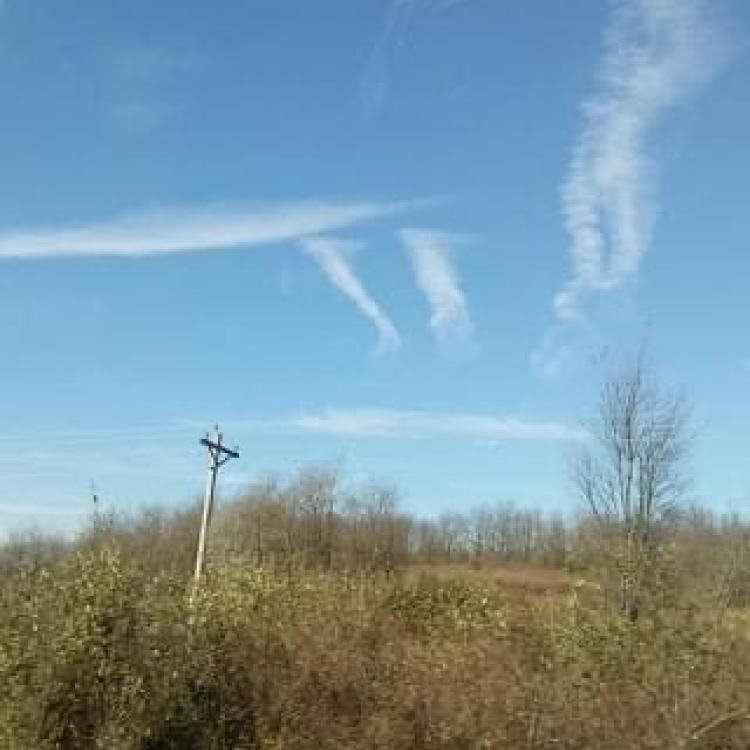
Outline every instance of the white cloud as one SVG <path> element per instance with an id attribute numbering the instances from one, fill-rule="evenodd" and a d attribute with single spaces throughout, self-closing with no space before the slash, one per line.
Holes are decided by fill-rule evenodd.
<path id="1" fill-rule="evenodd" d="M 355 437 L 408 438 L 450 437 L 495 440 L 524 440 L 565 441 L 586 439 L 585 431 L 554 422 L 534 422 L 511 417 L 501 417 L 484 415 L 370 408 L 353 409 L 331 409 L 316 413 L 303 415 L 290 421 L 292 427 L 308 432 Z"/>
<path id="2" fill-rule="evenodd" d="M 553 380 L 559 376 L 570 357 L 572 348 L 568 337 L 566 337 L 564 327 L 557 323 L 546 332 L 541 342 L 531 356 L 532 369 L 536 375 L 547 380 Z"/>
<path id="3" fill-rule="evenodd" d="M 562 189 L 562 211 L 570 238 L 571 277 L 554 298 L 555 319 L 563 324 L 583 319 L 582 303 L 589 294 L 620 288 L 637 274 L 644 253 L 648 250 L 653 217 L 653 193 L 652 164 L 646 151 L 649 138 L 668 110 L 709 80 L 729 58 L 731 48 L 711 14 L 707 0 L 620 0 L 614 3 L 613 19 L 605 34 L 603 56 L 598 73 L 596 93 L 583 104 L 584 126 L 573 151 L 573 156 Z"/>
<path id="4" fill-rule="evenodd" d="M 309 202 L 293 202 L 269 205 L 233 206 L 210 206 L 147 212 L 122 216 L 105 222 L 46 229 L 12 230 L 0 231 L 0 259 L 26 259 L 63 256 L 99 256 L 108 255 L 137 256 L 246 247 L 283 242 L 322 232 L 349 227 L 414 208 L 418 203 L 401 202 L 389 203 L 359 202 L 343 203 Z"/>
<path id="5" fill-rule="evenodd" d="M 705 0 L 626 0 L 615 5 L 614 19 L 606 34 L 604 55 L 599 72 L 599 91 L 584 104 L 585 125 L 577 143 L 562 193 L 564 221 L 571 238 L 572 278 L 555 298 L 555 313 L 561 322 L 577 318 L 580 299 L 587 291 L 616 288 L 635 275 L 649 243 L 652 222 L 650 164 L 646 151 L 646 141 L 667 110 L 716 73 L 725 56 L 719 45 L 719 32 L 709 17 Z"/>
<path id="6" fill-rule="evenodd" d="M 395 327 L 366 289 L 353 270 L 346 257 L 347 254 L 359 248 L 360 244 L 345 242 L 333 238 L 321 237 L 309 237 L 301 240 L 302 249 L 315 260 L 331 283 L 351 300 L 360 313 L 370 320 L 377 330 L 379 338 L 378 352 L 383 352 L 389 349 L 397 348 L 400 344 L 400 337 Z"/>
<path id="7" fill-rule="evenodd" d="M 110 61 L 114 75 L 111 88 L 113 98 L 111 113 L 114 123 L 121 130 L 134 135 L 146 135 L 186 112 L 190 103 L 184 96 L 184 88 L 174 87 L 179 78 L 191 77 L 209 70 L 209 59 L 194 53 L 187 54 L 176 50 L 160 47 L 136 45 L 116 51 Z"/>
<path id="8" fill-rule="evenodd" d="M 392 63 L 393 48 L 403 36 L 405 28 L 408 24 L 414 12 L 414 0 L 394 0 L 389 6 L 383 27 L 366 65 L 360 86 L 360 101 L 365 115 L 372 116 L 379 112 L 383 106 L 387 97 L 390 83 L 390 67 Z"/>
<path id="9" fill-rule="evenodd" d="M 471 331 L 471 323 L 464 295 L 461 289 L 457 273 L 451 261 L 454 246 L 458 243 L 465 242 L 465 238 L 439 231 L 420 229 L 406 229 L 399 231 L 398 236 L 409 252 L 418 285 L 425 294 L 431 310 L 430 326 L 439 340 L 445 341 L 455 337 L 466 339 Z"/>
<path id="10" fill-rule="evenodd" d="M 377 40 L 370 54 L 360 85 L 360 101 L 365 115 L 372 116 L 378 113 L 386 102 L 390 88 L 391 72 L 397 52 L 404 46 L 410 35 L 416 16 L 419 12 L 430 11 L 442 12 L 469 0 L 391 0 L 388 6 L 384 22 Z"/>

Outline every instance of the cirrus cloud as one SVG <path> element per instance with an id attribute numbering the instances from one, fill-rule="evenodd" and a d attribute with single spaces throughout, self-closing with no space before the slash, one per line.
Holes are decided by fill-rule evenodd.
<path id="1" fill-rule="evenodd" d="M 431 310 L 430 326 L 438 339 L 443 342 L 453 338 L 466 339 L 470 335 L 472 326 L 465 298 L 451 257 L 455 246 L 466 242 L 468 238 L 434 230 L 422 229 L 402 229 L 398 234 L 401 241 L 408 250 L 418 285 L 425 295 Z"/>
<path id="2" fill-rule="evenodd" d="M 614 0 L 612 20 L 604 35 L 604 52 L 598 69 L 596 90 L 583 104 L 583 123 L 562 188 L 562 212 L 569 238 L 570 276 L 553 298 L 555 323 L 532 358 L 541 372 L 555 370 L 566 335 L 562 329 L 572 323 L 585 321 L 583 308 L 588 297 L 618 289 L 637 276 L 643 257 L 649 248 L 655 211 L 653 165 L 648 149 L 649 142 L 668 111 L 711 80 L 731 58 L 735 48 L 713 15 L 714 7 L 706 0 Z"/>
<path id="3" fill-rule="evenodd" d="M 230 205 L 212 205 L 150 211 L 124 215 L 105 221 L 44 228 L 0 230 L 0 260 L 44 258 L 70 256 L 143 256 L 247 247 L 280 243 L 323 232 L 351 227 L 418 207 L 419 202 L 340 202 L 300 201 L 271 204 Z"/>
<path id="4" fill-rule="evenodd" d="M 330 409 L 315 413 L 306 414 L 290 420 L 290 426 L 303 431 L 323 434 L 358 437 L 389 438 L 407 437 L 412 438 L 448 437 L 502 440 L 545 441 L 570 441 L 586 439 L 587 433 L 583 430 L 555 422 L 541 421 L 529 421 L 513 417 L 502 417 L 490 415 L 375 408 L 358 408 L 354 409 Z"/>
<path id="5" fill-rule="evenodd" d="M 400 346 L 400 337 L 394 325 L 367 290 L 354 271 L 346 256 L 361 247 L 361 243 L 354 243 L 328 237 L 309 237 L 300 241 L 303 251 L 314 259 L 330 282 L 352 302 L 358 311 L 372 323 L 377 330 L 379 339 L 378 350 L 379 354 Z"/>

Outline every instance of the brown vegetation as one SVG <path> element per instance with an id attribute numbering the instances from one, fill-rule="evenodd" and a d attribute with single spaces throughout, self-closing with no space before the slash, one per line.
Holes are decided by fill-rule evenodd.
<path id="1" fill-rule="evenodd" d="M 210 750 L 360 748 L 399 750 L 548 750 L 747 749 L 750 743 L 750 527 L 743 520 L 680 507 L 686 423 L 682 403 L 652 385 L 638 369 L 606 383 L 593 435 L 599 440 L 578 462 L 574 479 L 591 513 L 569 522 L 504 504 L 423 521 L 398 511 L 395 491 L 377 486 L 346 489 L 328 469 L 307 469 L 290 481 L 264 480 L 218 511 L 210 540 L 207 574 L 196 592 L 190 584 L 199 512 L 147 513 L 130 520 L 98 514 L 75 542 L 35 537 L 10 541 L 0 552 L 0 748 L 11 750 Z"/>
<path id="2" fill-rule="evenodd" d="M 586 544 L 592 527 L 584 520 L 571 526 L 505 506 L 427 523 L 397 512 L 393 492 L 375 488 L 345 491 L 328 472 L 308 471 L 292 482 L 264 482 L 222 509 L 213 532 L 207 577 L 191 609 L 188 594 L 198 519 L 196 513 L 147 514 L 130 521 L 99 516 L 74 544 L 42 539 L 16 540 L 0 553 L 0 747 L 17 750 L 109 748 L 127 750 L 278 748 L 529 748 L 745 748 L 750 746 L 747 711 L 750 664 L 750 616 L 747 611 L 750 530 L 737 519 L 720 520 L 697 510 L 682 516 L 661 559 L 662 601 L 633 622 L 622 617 L 599 572 L 596 548 Z M 548 565 L 553 547 L 559 566 Z"/>

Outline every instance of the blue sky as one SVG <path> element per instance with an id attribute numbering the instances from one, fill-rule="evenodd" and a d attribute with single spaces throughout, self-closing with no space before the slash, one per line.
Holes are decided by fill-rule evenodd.
<path id="1" fill-rule="evenodd" d="M 565 469 L 606 368 L 645 343 L 661 380 L 684 390 L 695 405 L 694 493 L 716 507 L 741 509 L 750 499 L 750 343 L 748 336 L 750 134 L 750 6 L 741 0 L 500 1 L 494 0 L 231 0 L 221 3 L 127 0 L 4 0 L 0 14 L 0 298 L 2 470 L 0 529 L 38 524 L 70 529 L 88 512 L 91 481 L 111 508 L 185 503 L 202 487 L 203 457 L 196 440 L 217 420 L 243 456 L 224 470 L 225 492 L 267 472 L 288 472 L 307 462 L 334 462 L 351 481 L 373 478 L 397 484 L 408 509 L 427 514 L 505 498 L 551 510 L 574 507 Z"/>

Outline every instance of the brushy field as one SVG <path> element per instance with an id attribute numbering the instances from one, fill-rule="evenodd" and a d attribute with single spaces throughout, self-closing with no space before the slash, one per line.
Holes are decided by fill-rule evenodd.
<path id="1" fill-rule="evenodd" d="M 555 591 L 523 593 L 518 573 L 474 571 L 456 565 L 433 576 L 428 567 L 398 575 L 307 570 L 293 565 L 265 567 L 239 553 L 213 557 L 203 586 L 191 604 L 189 580 L 123 550 L 116 540 L 105 540 L 9 566 L 0 585 L 0 746 L 9 750 L 88 749 L 134 750 L 275 748 L 470 749 L 546 749 L 749 748 L 750 729 L 744 713 L 750 700 L 750 621 L 741 611 L 702 608 L 684 596 L 633 623 L 619 615 L 594 587 L 579 582 L 561 586 L 562 573 L 526 573 L 534 580 L 554 581 Z"/>

